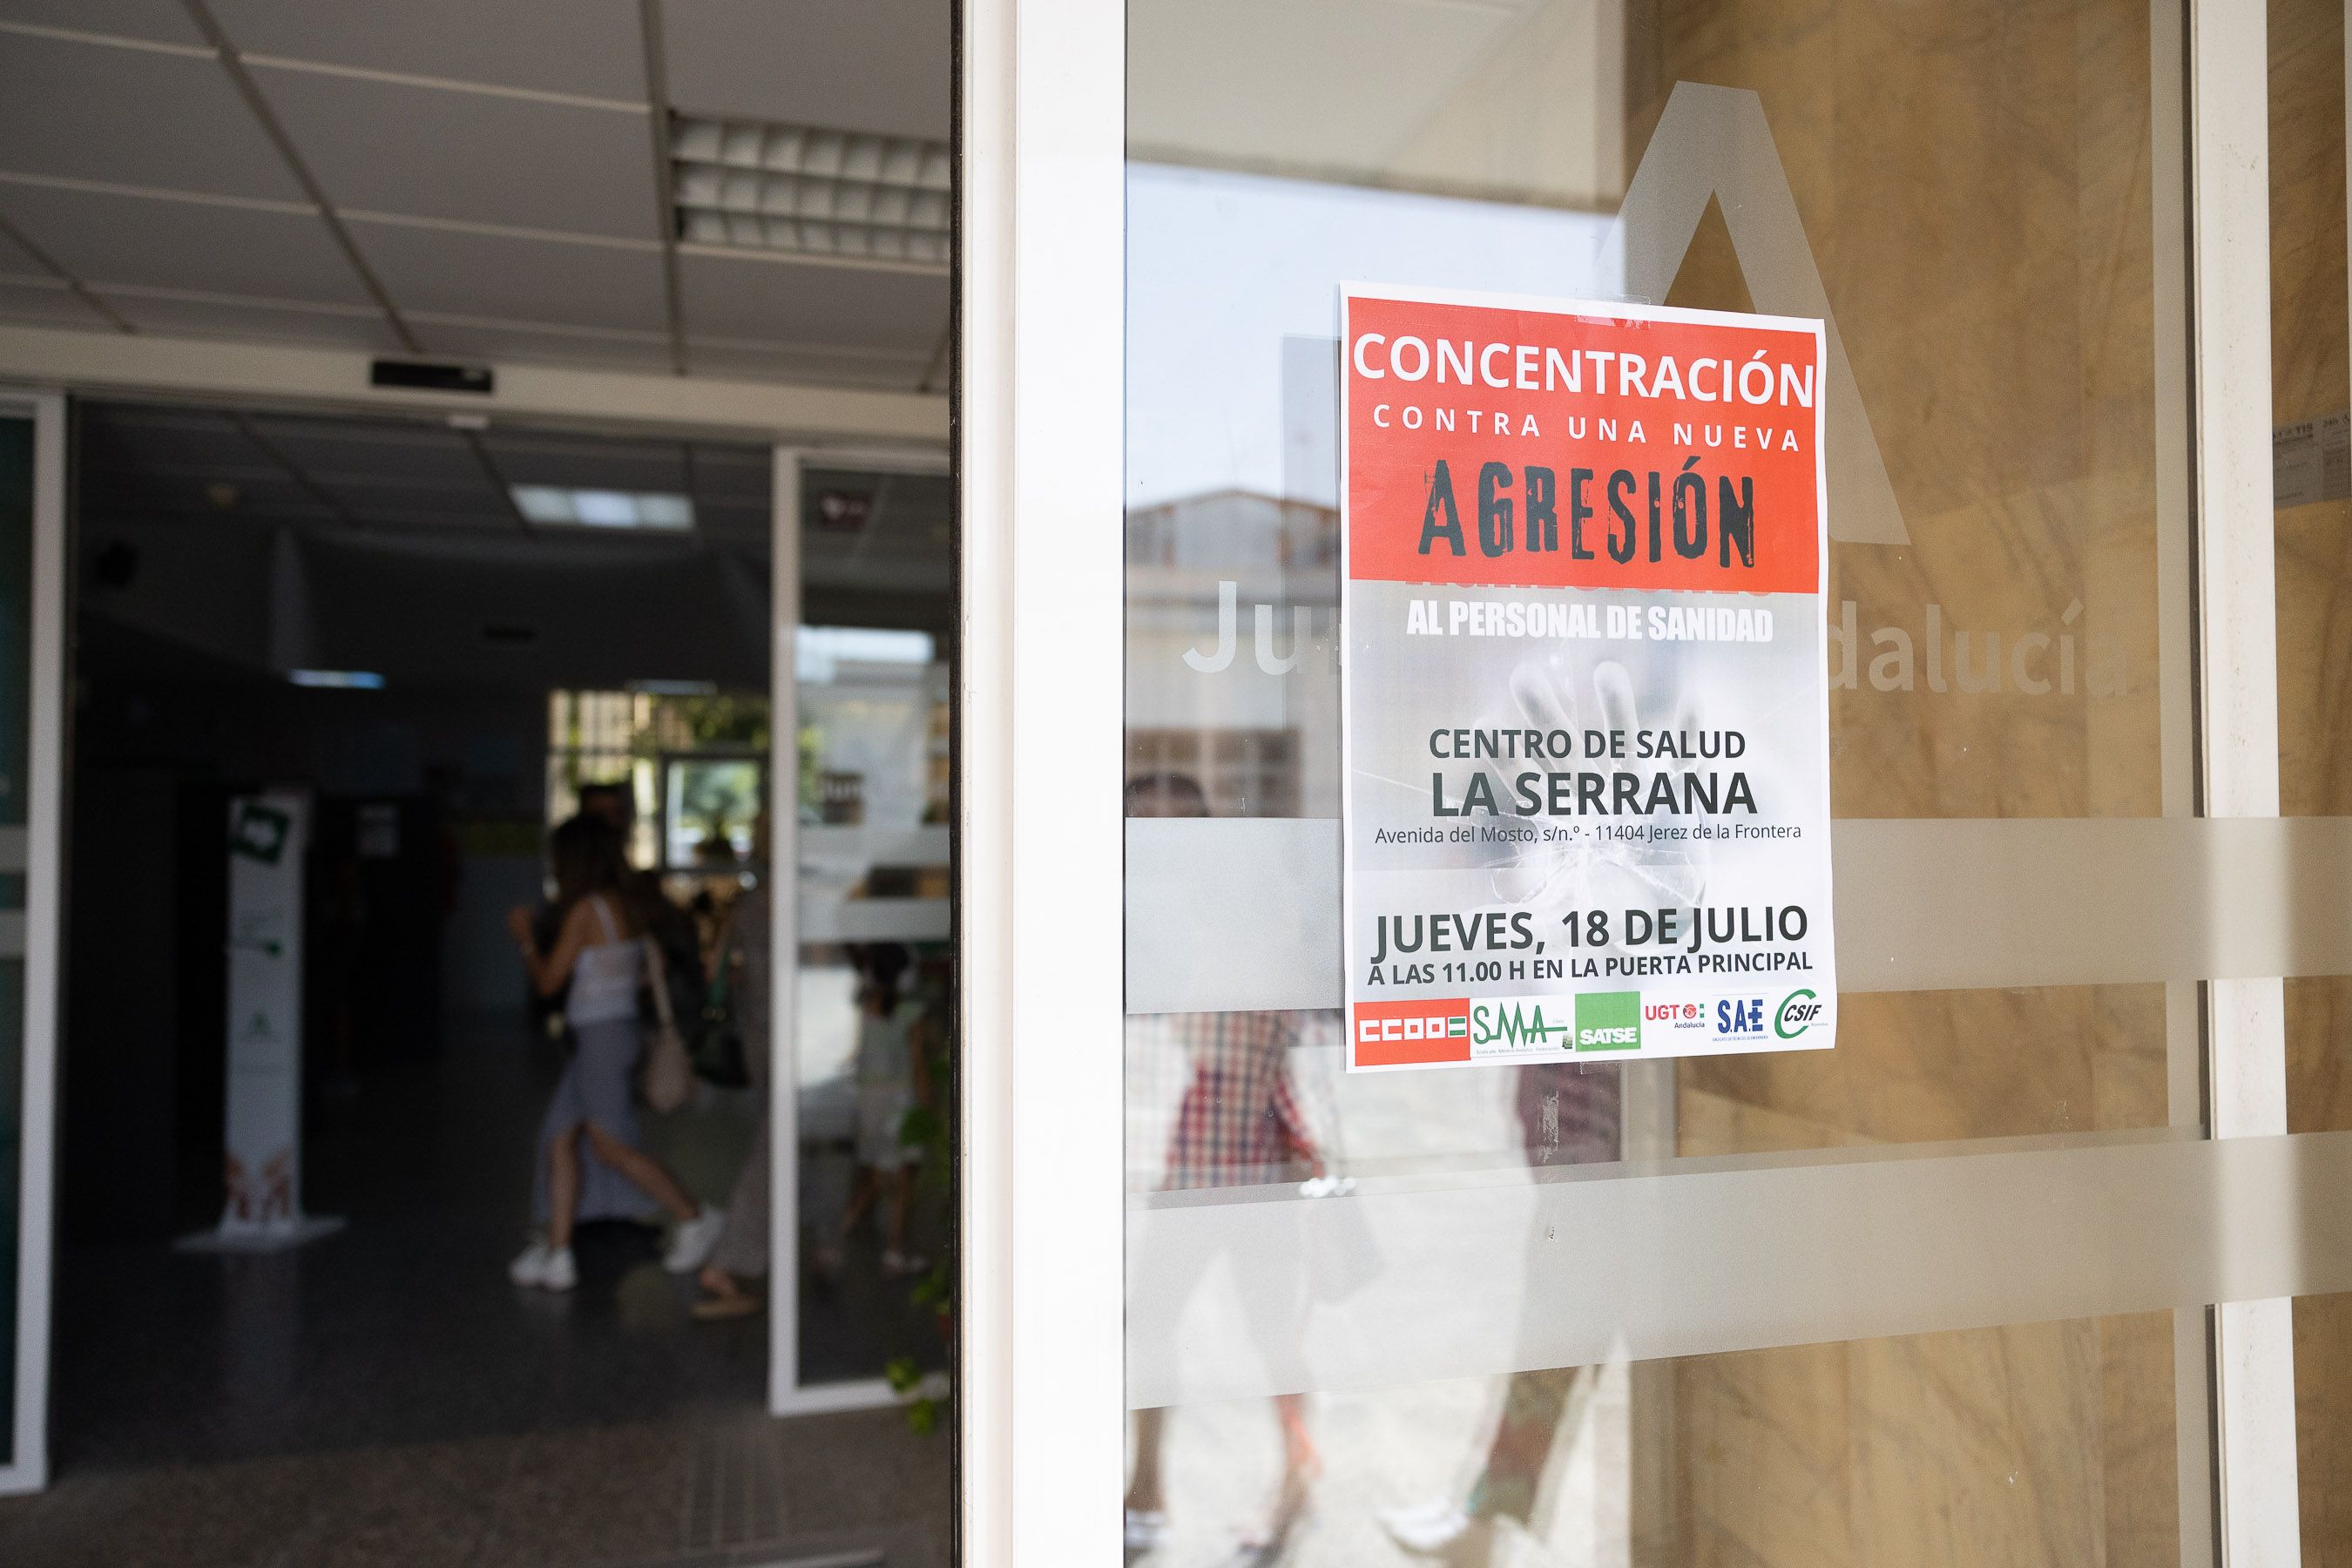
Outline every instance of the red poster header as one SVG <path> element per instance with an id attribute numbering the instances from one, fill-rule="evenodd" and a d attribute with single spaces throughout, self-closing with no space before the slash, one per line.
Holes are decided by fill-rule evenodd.
<path id="1" fill-rule="evenodd" d="M 1816 323 L 1692 311 L 1634 312 L 1630 307 L 1411 300 L 1352 293 L 1343 299 L 1343 416 L 1349 574 L 1355 579 L 1430 584 L 1809 594 L 1820 590 L 1822 341 Z"/>

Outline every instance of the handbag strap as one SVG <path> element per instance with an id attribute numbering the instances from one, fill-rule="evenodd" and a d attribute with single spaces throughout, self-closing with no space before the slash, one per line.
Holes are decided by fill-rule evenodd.
<path id="1" fill-rule="evenodd" d="M 667 984 L 666 960 L 659 947 L 649 934 L 640 938 L 647 958 L 656 1016 L 661 1027 L 666 1031 L 675 1033 L 676 1026 Z"/>

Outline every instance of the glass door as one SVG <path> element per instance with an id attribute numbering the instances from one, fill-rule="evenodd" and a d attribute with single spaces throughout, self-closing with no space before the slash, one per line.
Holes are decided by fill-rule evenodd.
<path id="1" fill-rule="evenodd" d="M 1012 1113 L 969 1145 L 980 1217 L 1001 1212 L 1012 1283 L 970 1308 L 972 1443 L 1018 1434 L 995 1516 L 969 1458 L 967 1515 L 984 1553 L 1026 1540 L 1106 1562 L 1117 1517 L 1130 1561 L 1782 1563 L 2291 1561 L 2298 1552 L 2296 1402 L 2328 1320 L 2285 1302 L 2352 1286 L 2329 1186 L 2352 1146 L 2290 1131 L 2285 1025 L 2324 1001 L 2280 982 L 2346 972 L 2332 831 L 2282 823 L 2269 430 L 2242 387 L 2272 384 L 2264 235 L 2266 38 L 2236 7 L 1854 4 L 1791 24 L 1776 7 L 1349 0 L 1281 8 L 1136 2 L 1116 37 L 1070 6 L 975 6 L 971 68 L 1064 84 L 1120 68 L 1124 94 L 1004 110 L 1051 153 L 978 174 L 967 200 L 967 310 L 1053 299 L 1059 310 L 966 337 L 966 570 L 1004 629 L 1009 738 L 966 724 L 968 760 L 1006 757 L 1005 846 L 970 805 L 966 898 L 1015 920 L 1001 955 L 970 924 L 966 952 L 1010 1000 L 975 1010 L 974 1075 L 995 1028 Z M 1705 311 L 1711 329 L 1814 321 L 1827 535 L 1819 670 L 1790 673 L 1789 701 L 1826 686 L 1835 1044 L 1794 1049 L 1779 986 L 1739 1051 L 1658 1050 L 1645 1015 L 1583 1016 L 1550 1061 L 1367 1074 L 1349 928 L 1350 791 L 1391 784 L 1349 757 L 1366 647 L 1341 616 L 1360 379 L 1385 374 L 1389 417 L 1465 431 L 1554 372 L 1528 339 L 1370 337 L 1342 301 L 1384 296 L 1595 319 Z M 1122 668 L 1123 966 L 1118 1083 L 1049 1026 L 1097 1027 L 1089 936 L 1016 852 L 1051 784 L 1084 857 L 1104 772 L 1084 665 L 1117 648 Z M 1542 647 L 1525 620 L 1452 622 L 1436 589 L 1421 636 L 1523 637 L 1530 663 L 1494 681 L 1489 718 L 1427 731 L 1681 732 L 1673 683 Z M 1571 871 L 1629 911 L 1692 901 L 1705 861 L 1691 833 L 1551 858 L 1504 837 L 1463 858 L 1490 879 L 1504 927 Z M 1547 522 L 1574 539 L 1573 449 L 1555 438 L 1545 484 L 1416 459 L 1413 524 L 1500 556 Z M 1043 1183 L 1014 1128 L 1055 1108 L 1066 1183 L 1108 1183 L 1100 1120 L 1118 1111 L 1124 1439 L 1108 1465 L 1098 1205 Z M 1106 634 L 1097 537 L 1109 504 L 1097 401 L 1120 388 L 1120 616 Z M 2305 106 L 2321 189 L 2341 182 L 2341 32 L 2302 53 L 2339 79 Z M 1742 422 L 1654 429 L 1665 482 Z M 1064 1531 L 1035 1520 L 1056 1475 L 1086 1512 Z M 968 155 L 1005 151 L 987 98 L 970 110 Z M 1020 1346 L 1057 1332 L 1066 1358 L 1024 1384 Z M 1465 770 L 1416 779 L 1433 831 Z M 1419 714 L 1432 698 L 1405 667 L 1380 695 Z M 1059 883 L 1079 911 L 1103 909 L 1086 860 Z M 1028 933 L 1080 956 L 1061 987 Z M 1100 291 L 1109 235 L 1124 286 L 1114 313 Z M 1048 607 L 1066 617 L 1050 647 L 1022 634 Z M 1668 826 L 1727 826 L 1685 800 Z M 1018 723 L 1062 693 L 1050 731 Z"/>
<path id="2" fill-rule="evenodd" d="M 856 456 L 808 452 L 778 455 L 779 628 L 775 775 L 769 783 L 779 865 L 794 868 L 774 928 L 781 1006 L 775 1102 L 780 1197 L 773 1228 L 780 1264 L 773 1277 L 773 1406 L 781 1413 L 911 1401 L 917 1421 L 930 1421 L 948 1361 L 952 1296 L 942 1284 L 952 1236 L 944 1105 L 950 1086 L 954 974 L 949 936 L 949 682 L 956 634 L 950 596 L 950 489 L 942 463 L 931 456 Z"/>
<path id="3" fill-rule="evenodd" d="M 0 1408 L 10 1415 L 0 1439 L 0 1492 L 36 1490 L 46 1483 L 56 1065 L 55 1043 L 61 734 L 64 689 L 62 661 L 65 405 L 60 395 L 0 396 Z"/>

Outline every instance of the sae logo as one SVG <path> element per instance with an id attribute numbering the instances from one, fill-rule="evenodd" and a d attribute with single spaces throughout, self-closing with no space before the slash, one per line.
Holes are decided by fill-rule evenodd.
<path id="1" fill-rule="evenodd" d="M 1799 989 L 1782 1000 L 1774 1016 L 1773 1025 L 1775 1033 L 1782 1039 L 1793 1039 L 1802 1035 L 1821 1018 L 1824 1006 L 1811 989 Z"/>
<path id="2" fill-rule="evenodd" d="M 1580 993 L 1576 995 L 1574 1048 L 1578 1052 L 1595 1051 L 1639 1050 L 1642 1043 L 1642 1010 L 1639 992 Z"/>
<path id="3" fill-rule="evenodd" d="M 1765 1003 L 1761 997 L 1734 997 L 1719 999 L 1715 1005 L 1715 1033 L 1718 1038 L 1761 1038 L 1765 1028 Z"/>

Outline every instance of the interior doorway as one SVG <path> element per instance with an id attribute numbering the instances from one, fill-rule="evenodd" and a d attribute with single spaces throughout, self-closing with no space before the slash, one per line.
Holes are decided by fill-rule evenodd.
<path id="1" fill-rule="evenodd" d="M 947 1446 L 914 1428 L 947 1343 L 925 1285 L 948 1240 L 943 1177 L 910 1176 L 907 1230 L 842 1225 L 861 1166 L 861 1003 L 881 948 L 899 950 L 898 1010 L 945 1019 L 946 670 L 951 649 L 945 478 L 909 458 L 819 458 L 737 441 L 121 401 L 78 404 L 69 621 L 75 638 L 52 1447 L 60 1471 L 143 1478 L 170 1464 L 298 1473 L 346 1456 L 488 1454 L 574 1487 L 607 1476 L 586 1516 L 628 1515 L 593 1557 L 651 1560 L 655 1545 L 891 1544 L 894 1563 L 944 1551 Z M 518 1286 L 508 1267 L 533 1227 L 543 1124 L 585 1037 L 529 993 L 509 916 L 550 899 L 549 832 L 576 816 L 607 820 L 651 906 L 675 1020 L 697 1069 L 682 1104 L 633 1107 L 636 1143 L 737 1237 L 719 1250 L 753 1308 L 715 1312 L 699 1256 L 672 1272 L 681 1226 L 582 1216 L 570 1289 Z M 281 1105 L 296 1152 L 277 1200 L 341 1228 L 297 1246 L 224 1246 L 253 1180 L 224 1121 L 250 1067 L 236 954 L 259 941 L 236 904 L 237 812 L 256 798 L 297 802 L 295 1084 Z M 846 1511 L 791 1505 L 845 1461 L 904 1479 Z M 912 1169 L 935 1134 L 918 1116 L 905 1129 Z M 858 1411 L 779 1427 L 769 1410 Z M 771 1116 L 781 1170 L 756 1159 Z M 497 1527 L 468 1502 L 450 1528 Z"/>

